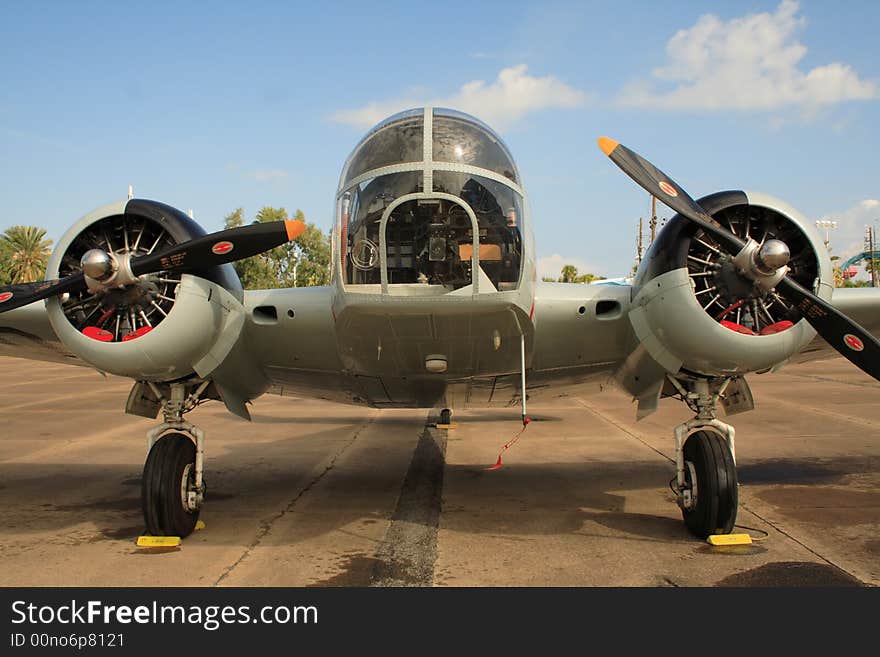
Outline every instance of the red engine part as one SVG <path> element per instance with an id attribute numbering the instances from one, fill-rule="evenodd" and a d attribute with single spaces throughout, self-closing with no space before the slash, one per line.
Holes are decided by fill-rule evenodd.
<path id="1" fill-rule="evenodd" d="M 110 332 L 95 326 L 88 326 L 81 330 L 83 334 L 90 338 L 103 342 L 113 342 L 113 334 Z"/>
<path id="2" fill-rule="evenodd" d="M 731 330 L 742 334 L 751 335 L 757 335 L 754 331 L 742 325 L 727 320 L 723 320 L 719 323 L 723 326 Z"/>
<path id="3" fill-rule="evenodd" d="M 791 321 L 783 320 L 770 325 L 769 325 L 760 330 L 760 335 L 770 335 L 782 332 L 790 328 L 794 325 Z"/>

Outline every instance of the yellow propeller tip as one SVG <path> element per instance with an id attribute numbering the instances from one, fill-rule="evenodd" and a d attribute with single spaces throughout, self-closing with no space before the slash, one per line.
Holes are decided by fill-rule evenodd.
<path id="1" fill-rule="evenodd" d="M 290 241 L 294 240 L 302 234 L 306 230 L 306 225 L 304 222 L 295 220 L 287 220 L 285 223 L 288 239 Z"/>
<path id="2" fill-rule="evenodd" d="M 599 147 L 606 155 L 610 155 L 613 150 L 618 146 L 618 142 L 607 137 L 603 137 L 598 138 L 598 143 Z"/>

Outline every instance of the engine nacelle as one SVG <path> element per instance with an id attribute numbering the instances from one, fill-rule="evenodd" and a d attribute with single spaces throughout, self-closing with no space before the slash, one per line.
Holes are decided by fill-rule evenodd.
<path id="1" fill-rule="evenodd" d="M 815 331 L 790 303 L 772 291 L 762 297 L 751 289 L 751 282 L 738 275 L 730 256 L 694 223 L 676 214 L 666 225 L 646 255 L 635 277 L 632 309 L 629 316 L 639 347 L 619 377 L 624 386 L 637 395 L 665 372 L 683 372 L 711 376 L 732 376 L 765 370 L 784 362 L 817 336 Z M 786 242 L 791 252 L 789 275 L 824 299 L 830 299 L 833 285 L 832 267 L 828 251 L 811 222 L 787 204 L 766 195 L 729 190 L 699 199 L 699 203 L 715 220 L 742 238 L 750 237 L 759 242 L 773 238 Z"/>
<path id="2" fill-rule="evenodd" d="M 95 295 L 87 291 L 47 300 L 48 317 L 56 334 L 70 351 L 99 370 L 140 380 L 168 381 L 185 377 L 193 373 L 205 377 L 220 364 L 238 340 L 245 316 L 241 303 L 243 293 L 240 282 L 231 265 L 226 264 L 183 275 L 164 272 L 140 277 L 137 284 Z M 87 250 L 99 248 L 116 254 L 129 253 L 133 257 L 204 235 L 205 231 L 182 212 L 158 202 L 134 199 L 104 206 L 82 217 L 62 237 L 48 264 L 47 278 L 59 278 L 79 270 L 80 259 Z"/>

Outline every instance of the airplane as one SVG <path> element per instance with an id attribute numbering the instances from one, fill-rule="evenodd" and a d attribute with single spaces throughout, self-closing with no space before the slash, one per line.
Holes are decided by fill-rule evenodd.
<path id="1" fill-rule="evenodd" d="M 765 194 L 733 190 L 692 199 L 685 190 L 640 155 L 607 137 L 599 139 L 599 148 L 632 179 L 676 212 L 649 248 L 631 282 L 615 285 L 546 283 L 538 280 L 532 218 L 519 170 L 502 138 L 480 120 L 456 110 L 423 106 L 391 116 L 368 131 L 344 163 L 336 195 L 330 285 L 308 288 L 244 291 L 231 263 L 296 239 L 305 226 L 295 221 L 250 225 L 208 234 L 185 213 L 157 201 L 130 198 L 92 211 L 71 225 L 49 259 L 46 280 L 0 288 L 0 354 L 86 366 L 134 380 L 124 412 L 163 421 L 149 431 L 141 494 L 147 533 L 185 537 L 193 531 L 205 498 L 205 432 L 184 417 L 204 400 L 220 400 L 233 415 L 250 420 L 248 403 L 265 393 L 369 406 L 440 409 L 440 423 L 449 424 L 454 409 L 518 406 L 524 427 L 528 423 L 527 402 L 599 391 L 614 384 L 636 400 L 638 420 L 655 411 L 661 398 L 677 397 L 696 414 L 674 429 L 676 499 L 688 530 L 698 537 L 730 533 L 735 526 L 738 498 L 734 427 L 719 418 L 755 408 L 746 374 L 775 371 L 787 363 L 843 355 L 874 378 L 880 379 L 880 297 L 874 289 L 834 289 L 830 255 L 812 223 L 790 205 Z"/>

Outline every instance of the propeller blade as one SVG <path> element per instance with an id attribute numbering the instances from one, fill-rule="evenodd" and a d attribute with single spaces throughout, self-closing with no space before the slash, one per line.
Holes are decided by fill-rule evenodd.
<path id="1" fill-rule="evenodd" d="M 690 219 L 714 237 L 732 254 L 736 254 L 745 246 L 745 242 L 725 229 L 717 222 L 678 184 L 648 161 L 623 145 L 607 137 L 601 137 L 598 141 L 600 149 L 626 174 L 650 194 L 680 214 Z"/>
<path id="2" fill-rule="evenodd" d="M 798 311 L 834 349 L 862 370 L 876 379 L 880 381 L 880 342 L 872 334 L 822 299 L 813 294 L 790 277 L 786 276 L 775 288 L 794 303 Z"/>
<path id="3" fill-rule="evenodd" d="M 832 347 L 862 370 L 880 381 L 880 342 L 865 329 L 786 275 L 775 288 L 793 302 L 801 314 Z M 615 164 L 644 189 L 675 211 L 694 222 L 714 237 L 732 255 L 737 255 L 746 243 L 720 225 L 683 189 L 668 176 L 638 154 L 608 137 L 601 137 L 598 141 L 599 147 Z"/>
<path id="4" fill-rule="evenodd" d="M 0 313 L 6 312 L 55 295 L 83 290 L 86 286 L 83 274 L 80 272 L 60 279 L 32 282 L 0 287 Z"/>
<path id="5" fill-rule="evenodd" d="M 283 221 L 247 225 L 221 231 L 179 244 L 160 252 L 131 260 L 130 266 L 134 276 L 161 271 L 168 271 L 194 269 L 236 261 L 258 254 L 294 240 L 305 231 L 306 225 L 300 221 Z M 61 279 L 34 282 L 0 287 L 0 314 L 49 297 L 86 289 L 84 275 L 80 272 Z"/>
<path id="6" fill-rule="evenodd" d="M 294 240 L 303 233 L 306 227 L 302 221 L 280 221 L 247 225 L 217 232 L 176 245 L 159 252 L 131 260 L 130 266 L 134 276 L 162 271 L 189 270 L 232 262 L 256 255 Z"/>

